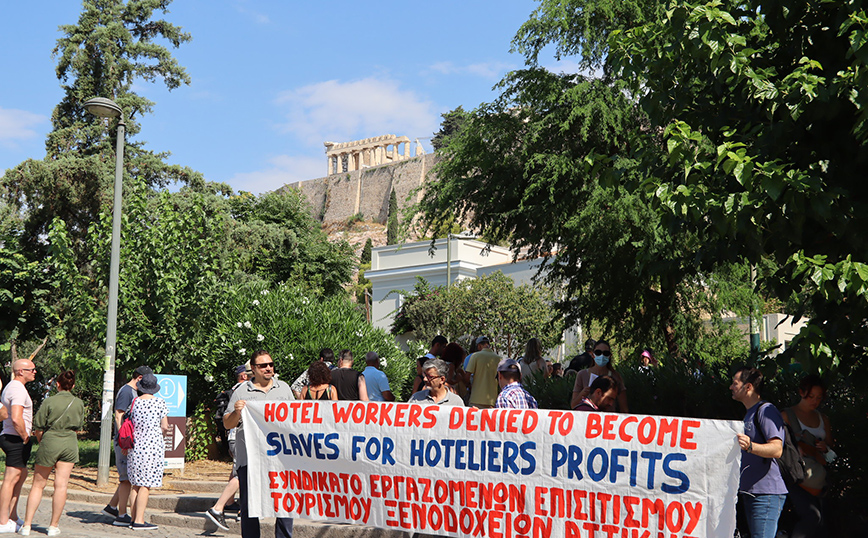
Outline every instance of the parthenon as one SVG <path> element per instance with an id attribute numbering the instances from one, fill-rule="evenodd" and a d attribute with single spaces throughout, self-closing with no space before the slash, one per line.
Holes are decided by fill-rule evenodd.
<path id="1" fill-rule="evenodd" d="M 328 175 L 332 174 L 359 170 L 365 167 L 387 164 L 410 158 L 410 141 L 409 137 L 389 134 L 381 136 L 354 141 L 340 143 L 324 142 L 328 163 Z M 416 156 L 425 154 L 417 140 Z M 399 145 L 403 144 L 403 152 L 399 151 Z"/>

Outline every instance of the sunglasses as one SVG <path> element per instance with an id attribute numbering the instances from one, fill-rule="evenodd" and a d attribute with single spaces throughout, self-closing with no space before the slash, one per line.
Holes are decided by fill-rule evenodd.
<path id="1" fill-rule="evenodd" d="M 253 366 L 263 369 L 268 368 L 273 368 L 274 366 L 274 362 L 270 362 L 268 363 L 254 364 Z"/>
<path id="2" fill-rule="evenodd" d="M 34 367 L 35 368 L 21 368 L 20 371 L 34 371 L 38 370 Z"/>
<path id="3" fill-rule="evenodd" d="M 595 356 L 599 356 L 602 355 L 607 357 L 611 356 L 611 351 L 609 350 L 602 350 L 596 349 L 598 350 L 594 350 L 594 352 Z"/>

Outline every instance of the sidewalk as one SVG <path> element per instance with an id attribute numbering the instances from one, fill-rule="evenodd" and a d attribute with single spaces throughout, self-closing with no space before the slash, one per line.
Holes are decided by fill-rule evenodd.
<path id="1" fill-rule="evenodd" d="M 198 536 L 240 536 L 240 523 L 227 516 L 228 531 L 219 530 L 205 515 L 205 511 L 213 505 L 226 483 L 231 465 L 220 462 L 209 462 L 192 466 L 185 472 L 170 471 L 164 479 L 164 488 L 151 491 L 145 520 L 160 526 L 156 531 L 134 531 L 128 528 L 111 526 L 113 519 L 100 513 L 111 497 L 117 483 L 116 475 L 112 474 L 109 487 L 96 488 L 96 469 L 75 469 L 69 486 L 67 502 L 59 524 L 61 536 L 75 538 L 104 538 L 130 535 L 175 538 Z M 295 519 L 294 538 L 412 538 L 409 533 L 352 525 Z M 31 530 L 31 537 L 46 536 L 51 511 L 52 481 L 46 488 Z M 274 519 L 264 519 L 261 523 L 261 538 L 268 538 L 274 535 Z M 32 478 L 28 478 L 19 501 L 19 514 L 23 516 Z M 18 535 L 5 534 L 10 537 Z"/>

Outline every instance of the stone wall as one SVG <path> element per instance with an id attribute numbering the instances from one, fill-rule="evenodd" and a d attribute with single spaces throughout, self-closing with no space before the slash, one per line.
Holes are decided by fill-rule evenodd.
<path id="1" fill-rule="evenodd" d="M 402 209 L 416 202 L 418 198 L 408 199 L 412 192 L 423 184 L 435 161 L 435 154 L 427 154 L 394 163 L 377 166 L 294 183 L 286 186 L 300 189 L 310 203 L 314 217 L 326 224 L 346 221 L 355 214 L 360 213 L 364 219 L 385 223 L 388 215 L 388 206 L 391 189 L 395 189 L 399 207 Z"/>

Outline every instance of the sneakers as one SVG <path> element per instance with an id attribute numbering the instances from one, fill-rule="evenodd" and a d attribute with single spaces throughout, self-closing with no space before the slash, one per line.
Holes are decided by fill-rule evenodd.
<path id="1" fill-rule="evenodd" d="M 206 513 L 207 517 L 221 529 L 225 531 L 230 530 L 226 523 L 224 513 L 215 511 L 212 507 Z"/>
<path id="2" fill-rule="evenodd" d="M 103 515 L 109 516 L 113 518 L 117 518 L 119 516 L 119 512 L 118 508 L 112 506 L 107 504 L 102 510 Z"/>
<path id="3" fill-rule="evenodd" d="M 155 524 L 144 522 L 146 523 L 132 523 L 129 527 L 133 530 L 155 530 L 159 527 Z"/>
<path id="4" fill-rule="evenodd" d="M 17 532 L 20 535 L 25 536 L 29 536 L 30 534 L 31 526 L 27 525 L 21 525 Z"/>
<path id="5" fill-rule="evenodd" d="M 16 521 L 16 533 L 23 525 L 24 527 L 24 520 L 23 520 L 19 517 Z"/>
<path id="6" fill-rule="evenodd" d="M 129 514 L 125 514 L 117 517 L 112 524 L 114 526 L 125 527 L 129 526 L 132 522 L 131 518 Z"/>
<path id="7" fill-rule="evenodd" d="M 234 503 L 228 504 L 224 506 L 224 512 L 239 512 L 241 508 L 239 503 L 236 500 Z"/>
<path id="8" fill-rule="evenodd" d="M 0 524 L 0 533 L 16 533 L 18 526 L 16 521 L 9 519 L 6 524 Z"/>
<path id="9" fill-rule="evenodd" d="M 61 532 L 59 528 L 57 527 L 49 526 L 47 531 L 47 535 L 50 536 L 58 536 Z"/>

